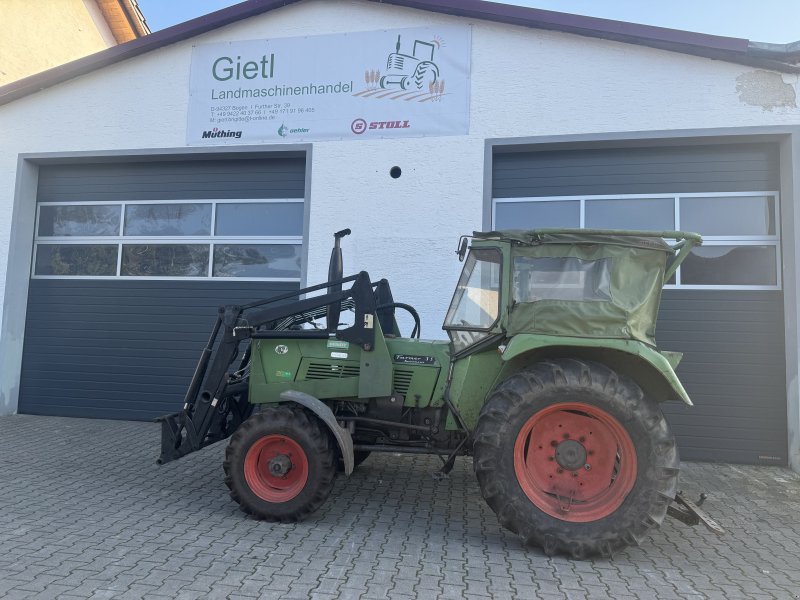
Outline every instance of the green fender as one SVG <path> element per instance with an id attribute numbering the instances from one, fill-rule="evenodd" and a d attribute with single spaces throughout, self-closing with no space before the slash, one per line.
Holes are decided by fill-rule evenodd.
<path id="1" fill-rule="evenodd" d="M 354 461 L 354 455 L 353 442 L 349 432 L 345 429 L 339 426 L 333 413 L 329 407 L 320 400 L 306 393 L 294 390 L 286 390 L 279 395 L 282 401 L 289 402 L 293 402 L 301 405 L 315 413 L 320 419 L 329 429 L 337 443 L 341 452 L 344 465 L 344 472 L 348 476 L 353 472 L 355 464 Z"/>
<path id="2" fill-rule="evenodd" d="M 598 339 L 555 336 L 535 334 L 517 334 L 510 340 L 502 354 L 503 361 L 510 362 L 529 354 L 538 359 L 573 356 L 591 359 L 605 364 L 633 378 L 647 394 L 651 394 L 660 401 L 678 399 L 692 407 L 692 402 L 674 370 L 682 357 L 681 353 L 667 352 L 662 353 L 639 341 L 618 339 Z"/>

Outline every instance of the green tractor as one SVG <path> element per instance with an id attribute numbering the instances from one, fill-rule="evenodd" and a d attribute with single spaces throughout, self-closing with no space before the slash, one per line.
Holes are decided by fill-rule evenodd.
<path id="1" fill-rule="evenodd" d="M 258 519 L 292 522 L 304 519 L 326 501 L 338 471 L 347 475 L 372 452 L 439 455 L 445 475 L 458 456 L 471 455 L 481 492 L 503 526 L 547 552 L 580 557 L 609 554 L 639 541 L 670 512 L 687 522 L 716 526 L 696 505 L 676 494 L 679 466 L 678 449 L 659 405 L 666 400 L 692 403 L 674 371 L 682 355 L 657 350 L 654 334 L 662 287 L 702 238 L 692 233 L 554 229 L 479 233 L 460 238 L 457 255 L 465 263 L 443 325 L 450 340 L 421 340 L 419 317 L 412 306 L 394 301 L 388 280 L 372 281 L 366 272 L 343 278 L 340 241 L 350 230 L 336 233 L 327 282 L 268 300 L 221 308 L 180 412 L 162 417 L 161 464 L 230 437 L 224 461 L 225 481 L 242 510 Z M 408 311 L 416 323 L 409 337 L 401 336 L 395 312 Z"/>

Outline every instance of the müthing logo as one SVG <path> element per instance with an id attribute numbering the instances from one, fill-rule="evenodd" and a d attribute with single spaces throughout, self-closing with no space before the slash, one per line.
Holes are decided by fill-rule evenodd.
<path id="1" fill-rule="evenodd" d="M 219 138 L 223 137 L 225 138 L 232 137 L 238 139 L 242 137 L 242 131 L 234 131 L 230 130 L 226 131 L 215 127 L 211 130 L 202 132 L 202 139 L 211 138 Z"/>

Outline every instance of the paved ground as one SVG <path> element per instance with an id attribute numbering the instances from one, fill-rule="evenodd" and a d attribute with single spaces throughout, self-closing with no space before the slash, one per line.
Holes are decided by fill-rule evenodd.
<path id="1" fill-rule="evenodd" d="M 436 482 L 431 477 L 436 460 L 373 455 L 349 480 L 340 477 L 329 501 L 310 521 L 295 525 L 261 523 L 246 518 L 229 499 L 221 476 L 222 447 L 213 447 L 162 467 L 155 466 L 159 432 L 155 424 L 26 416 L 0 417 L 0 597 L 5 598 L 375 598 L 721 598 L 800 598 L 800 477 L 787 470 L 693 463 L 684 465 L 682 487 L 694 495 L 702 489 L 709 491 L 708 509 L 729 532 L 724 538 L 669 520 L 642 544 L 609 560 L 577 562 L 524 549 L 516 537 L 502 530 L 481 497 L 468 460 L 460 461 L 448 481 Z"/>

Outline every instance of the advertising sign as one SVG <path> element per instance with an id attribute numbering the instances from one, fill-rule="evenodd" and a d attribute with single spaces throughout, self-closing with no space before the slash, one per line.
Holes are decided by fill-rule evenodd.
<path id="1" fill-rule="evenodd" d="M 294 38 L 240 41 L 195 46 L 192 54 L 187 132 L 187 145 L 244 144 L 327 140 L 467 135 L 469 123 L 470 27 L 439 27 L 394 30 Z"/>

